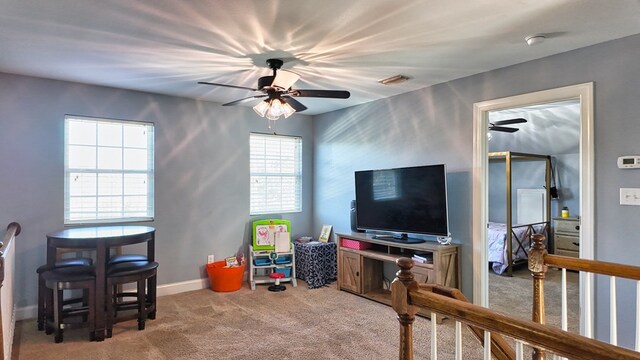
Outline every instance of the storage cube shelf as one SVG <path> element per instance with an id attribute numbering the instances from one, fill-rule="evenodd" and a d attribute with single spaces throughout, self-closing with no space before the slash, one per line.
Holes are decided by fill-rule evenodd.
<path id="1" fill-rule="evenodd" d="M 255 250 L 251 244 L 249 253 L 250 259 L 249 263 L 250 267 L 249 276 L 250 289 L 255 290 L 256 284 L 271 284 L 275 283 L 275 279 L 270 278 L 269 274 L 273 272 L 283 273 L 285 277 L 278 280 L 282 283 L 285 282 L 291 282 L 293 287 L 297 287 L 297 282 L 295 272 L 295 257 L 293 247 L 289 252 L 277 253 L 278 257 L 274 260 L 271 259 L 272 250 Z"/>

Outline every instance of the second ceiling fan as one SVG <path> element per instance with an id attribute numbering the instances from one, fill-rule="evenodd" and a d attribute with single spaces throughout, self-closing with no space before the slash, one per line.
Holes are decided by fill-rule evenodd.
<path id="1" fill-rule="evenodd" d="M 273 70 L 272 75 L 260 77 L 256 88 L 226 84 L 207 82 L 202 81 L 197 83 L 200 84 L 242 89 L 259 92 L 259 94 L 237 100 L 222 105 L 225 106 L 231 106 L 246 103 L 258 99 L 264 99 L 253 108 L 258 114 L 273 120 L 277 119 L 281 115 L 287 117 L 294 112 L 305 111 L 307 107 L 294 98 L 304 97 L 315 98 L 322 98 L 345 99 L 350 98 L 350 92 L 342 90 L 312 90 L 292 89 L 293 84 L 301 77 L 293 72 L 284 70 L 280 70 L 284 62 L 280 59 L 268 59 L 266 62 L 268 67 Z"/>
<path id="2" fill-rule="evenodd" d="M 493 122 L 490 121 L 488 130 L 493 131 L 512 133 L 516 132 L 520 129 L 518 128 L 503 126 L 504 125 L 510 125 L 524 123 L 528 121 L 523 118 L 516 118 L 514 119 L 500 120 Z"/>

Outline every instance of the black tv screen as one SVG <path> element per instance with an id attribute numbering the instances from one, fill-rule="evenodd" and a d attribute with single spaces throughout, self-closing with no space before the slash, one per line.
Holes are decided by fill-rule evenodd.
<path id="1" fill-rule="evenodd" d="M 356 213 L 356 220 L 358 229 L 365 230 L 376 230 L 405 233 L 425 234 L 439 236 L 449 236 L 448 222 L 446 176 L 446 168 L 444 164 L 390 169 L 359 171 L 355 171 Z"/>

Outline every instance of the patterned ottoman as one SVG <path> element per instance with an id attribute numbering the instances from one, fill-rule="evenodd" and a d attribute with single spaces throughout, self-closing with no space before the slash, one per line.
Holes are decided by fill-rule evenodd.
<path id="1" fill-rule="evenodd" d="M 324 242 L 316 242 L 302 243 L 294 242 L 295 256 L 295 265 L 296 277 L 307 282 L 309 289 L 319 288 L 337 279 L 337 248 L 336 243 L 332 242 L 322 243 Z"/>

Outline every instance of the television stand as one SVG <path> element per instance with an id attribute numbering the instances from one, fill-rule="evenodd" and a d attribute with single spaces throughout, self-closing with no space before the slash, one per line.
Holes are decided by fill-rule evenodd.
<path id="1" fill-rule="evenodd" d="M 408 243 L 413 239 L 405 239 L 397 242 L 392 238 L 374 238 L 373 234 L 353 233 L 348 234 L 338 233 L 336 237 L 338 248 L 338 289 L 346 291 L 384 304 L 391 305 L 391 293 L 385 278 L 385 263 L 388 273 L 393 266 L 394 272 L 398 270 L 395 261 L 402 257 L 412 258 L 413 254 L 419 254 L 429 259 L 426 263 L 415 263 L 412 271 L 415 280 L 421 284 L 429 283 L 441 285 L 452 288 L 459 288 L 460 284 L 459 256 L 458 245 L 441 245 L 434 241 L 426 241 L 419 239 L 423 243 Z M 429 312 L 421 311 L 419 315 L 429 317 Z M 343 240 L 355 240 L 346 243 L 350 247 L 343 246 Z M 439 316 L 437 321 L 442 320 Z"/>

